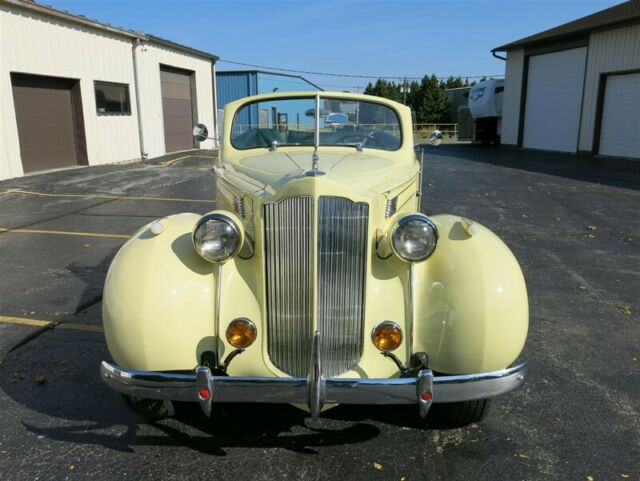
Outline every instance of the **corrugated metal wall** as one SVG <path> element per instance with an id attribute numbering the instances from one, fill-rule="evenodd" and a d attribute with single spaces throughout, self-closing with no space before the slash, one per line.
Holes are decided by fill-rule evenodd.
<path id="1" fill-rule="evenodd" d="M 12 72 L 80 79 L 88 159 L 90 164 L 100 164 L 138 158 L 140 157 L 131 48 L 131 39 L 75 24 L 65 22 L 3 4 L 0 8 L 0 46 L 1 70 L 0 93 L 1 117 L 0 178 L 19 177 L 23 172 L 10 76 Z M 132 111 L 131 115 L 97 115 L 93 80 L 123 83 L 129 85 Z"/>
<path id="2" fill-rule="evenodd" d="M 19 139 L 10 76 L 11 72 L 79 80 L 81 94 L 88 163 L 92 165 L 139 159 L 141 155 L 139 137 L 132 46 L 133 38 L 49 16 L 12 5 L 1 4 L 0 9 L 0 57 L 1 61 L 0 102 L 0 179 L 23 175 Z M 189 54 L 182 51 L 150 42 L 135 47 L 138 55 L 141 118 L 146 151 L 150 157 L 164 155 L 165 148 L 160 81 L 160 64 L 167 65 L 195 72 L 198 119 L 208 125 L 211 132 L 215 132 L 212 64 L 210 59 Z M 93 81 L 115 82 L 128 85 L 132 113 L 113 115 L 97 115 Z M 214 143 L 208 140 L 199 144 L 203 148 L 214 148 Z"/>
<path id="3" fill-rule="evenodd" d="M 592 34 L 590 38 L 587 62 L 587 68 L 584 89 L 584 95 L 579 143 L 579 151 L 592 151 L 594 130 L 596 122 L 598 94 L 601 73 L 606 73 L 636 69 L 640 69 L 640 24 L 623 28 Z"/>
<path id="4" fill-rule="evenodd" d="M 258 94 L 258 80 L 256 72 L 249 71 L 245 72 L 216 72 L 217 96 L 218 108 L 221 109 L 230 102 L 245 97 Z M 251 124 L 248 111 L 240 113 L 238 121 L 245 126 Z M 257 125 L 257 112 L 253 120 Z"/>
<path id="5" fill-rule="evenodd" d="M 513 145 L 517 145 L 518 139 L 518 131 L 521 103 L 522 82 L 524 71 L 524 49 L 508 51 L 505 76 L 505 89 L 503 99 L 503 111 L 501 141 L 502 144 Z"/>
<path id="6" fill-rule="evenodd" d="M 145 148 L 150 158 L 162 155 L 166 152 L 165 145 L 160 72 L 160 66 L 164 65 L 195 72 L 197 112 L 199 121 L 206 125 L 211 133 L 216 133 L 214 121 L 213 72 L 210 61 L 183 52 L 152 44 L 144 44 L 138 48 L 141 114 L 145 144 Z M 214 143 L 210 140 L 200 143 L 200 147 L 206 149 L 213 148 Z"/>
<path id="7" fill-rule="evenodd" d="M 255 95 L 258 93 L 257 76 L 256 72 L 240 72 L 236 73 L 216 72 L 218 103 L 218 107 L 222 108 L 228 103 L 247 96 Z"/>

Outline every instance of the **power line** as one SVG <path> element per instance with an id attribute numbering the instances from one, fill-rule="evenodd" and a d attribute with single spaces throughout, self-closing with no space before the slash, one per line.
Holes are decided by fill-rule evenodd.
<path id="1" fill-rule="evenodd" d="M 284 68 L 252 64 L 222 59 L 219 59 L 218 62 L 222 62 L 237 65 L 275 71 L 313 75 L 333 77 L 372 79 L 420 80 L 424 77 L 393 76 L 375 75 L 343 74 L 345 73 L 332 73 L 309 71 Z M 502 73 L 497 75 L 470 75 L 450 76 L 450 77 L 459 78 L 471 79 L 487 77 L 486 78 L 504 77 Z M 447 80 L 449 77 L 436 77 L 439 80 Z"/>

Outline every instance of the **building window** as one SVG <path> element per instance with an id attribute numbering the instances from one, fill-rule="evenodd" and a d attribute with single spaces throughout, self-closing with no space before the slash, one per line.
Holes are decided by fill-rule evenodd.
<path id="1" fill-rule="evenodd" d="M 94 85 L 96 101 L 96 108 L 99 115 L 117 114 L 126 115 L 130 115 L 131 111 L 129 95 L 129 88 L 128 84 L 123 84 L 99 81 L 95 81 Z"/>

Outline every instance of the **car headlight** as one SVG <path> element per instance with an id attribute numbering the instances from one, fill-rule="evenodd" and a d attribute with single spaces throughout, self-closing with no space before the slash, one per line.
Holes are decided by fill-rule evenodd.
<path id="1" fill-rule="evenodd" d="M 201 257 L 210 262 L 224 262 L 237 254 L 242 246 L 243 238 L 243 231 L 239 223 L 230 215 L 219 212 L 214 212 L 205 215 L 199 220 L 193 232 L 193 243 L 196 250 Z"/>
<path id="2" fill-rule="evenodd" d="M 410 214 L 399 219 L 392 230 L 391 237 L 391 246 L 394 253 L 401 259 L 408 262 L 419 262 L 428 258 L 435 250 L 438 238 L 438 233 L 435 224 L 426 216 L 422 214 Z"/>

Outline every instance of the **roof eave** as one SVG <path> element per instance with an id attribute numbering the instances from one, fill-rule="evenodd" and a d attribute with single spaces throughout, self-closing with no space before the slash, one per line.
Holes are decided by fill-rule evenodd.
<path id="1" fill-rule="evenodd" d="M 143 33 L 130 30 L 126 30 L 105 24 L 80 16 L 52 8 L 46 5 L 18 0 L 0 0 L 1 3 L 20 8 L 69 22 L 82 25 L 99 30 L 133 39 L 146 40 L 148 36 Z"/>
<path id="2" fill-rule="evenodd" d="M 155 43 L 159 45 L 177 50 L 195 56 L 209 59 L 214 63 L 220 58 L 213 54 L 196 49 L 164 39 L 162 38 L 147 34 L 147 38 L 151 43 Z"/>

